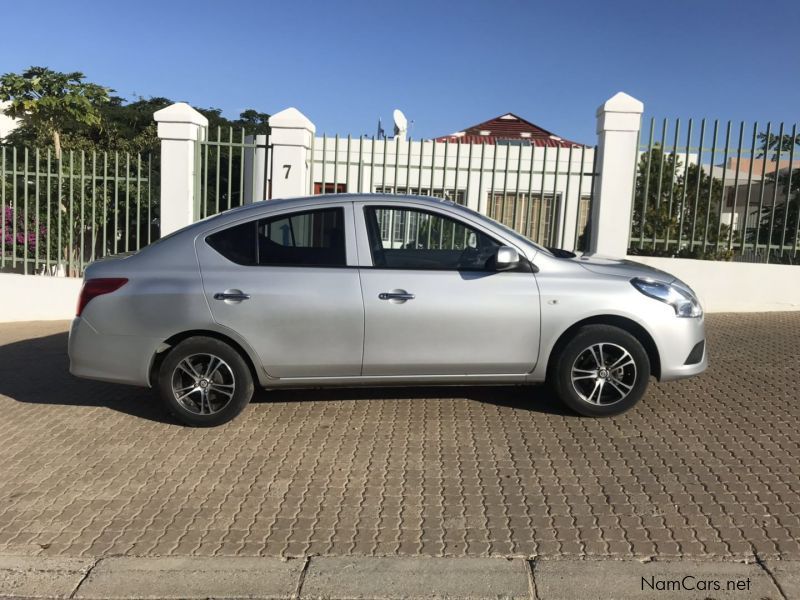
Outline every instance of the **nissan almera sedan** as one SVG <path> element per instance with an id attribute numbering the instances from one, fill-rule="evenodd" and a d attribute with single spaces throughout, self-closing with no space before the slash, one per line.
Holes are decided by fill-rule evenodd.
<path id="1" fill-rule="evenodd" d="M 696 375 L 707 368 L 703 311 L 692 289 L 669 274 L 632 262 L 581 256 L 542 248 L 514 231 L 465 207 L 428 197 L 341 194 L 257 203 L 206 219 L 167 236 L 136 253 L 103 259 L 88 266 L 69 340 L 70 371 L 79 377 L 157 388 L 168 410 L 187 426 L 214 426 L 240 415 L 250 400 L 255 388 L 455 384 L 533 384 L 548 381 L 565 404 L 584 416 L 607 416 L 622 413 L 642 398 L 651 375 L 663 381 Z"/>

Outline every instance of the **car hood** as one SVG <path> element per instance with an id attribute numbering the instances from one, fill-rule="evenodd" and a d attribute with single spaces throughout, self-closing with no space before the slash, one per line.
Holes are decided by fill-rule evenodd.
<path id="1" fill-rule="evenodd" d="M 676 280 L 676 277 L 664 271 L 639 263 L 625 259 L 619 259 L 594 255 L 591 256 L 583 255 L 572 260 L 584 268 L 592 272 L 605 275 L 611 275 L 629 278 L 637 277 L 653 279 L 667 283 L 671 283 Z"/>

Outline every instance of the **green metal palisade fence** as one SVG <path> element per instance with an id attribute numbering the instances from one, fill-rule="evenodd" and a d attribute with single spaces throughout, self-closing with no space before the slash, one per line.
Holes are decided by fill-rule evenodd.
<path id="1" fill-rule="evenodd" d="M 268 154 L 268 135 L 265 143 L 258 143 L 256 136 L 248 136 L 244 129 L 235 130 L 229 126 L 226 131 L 220 127 L 207 131 L 206 139 L 196 145 L 195 168 L 196 181 L 195 216 L 200 219 L 243 205 L 249 198 L 258 199 L 256 190 L 258 185 L 255 175 L 256 171 L 247 172 L 246 164 L 248 155 L 255 160 L 257 150 L 263 150 L 265 161 Z M 267 185 L 264 180 L 260 184 Z"/>
<path id="2" fill-rule="evenodd" d="M 477 193 L 476 209 L 545 246 L 583 246 L 584 231 L 590 215 L 595 173 L 594 150 L 585 146 L 534 147 L 522 144 L 473 144 L 446 141 L 358 138 L 322 135 L 311 148 L 311 168 L 309 172 L 309 189 L 316 194 L 345 192 L 407 194 L 439 197 L 464 205 L 472 192 Z M 566 198 L 573 198 L 572 209 L 576 211 L 574 224 L 567 228 Z"/>
<path id="3" fill-rule="evenodd" d="M 95 150 L 65 150 L 59 162 L 50 149 L 0 146 L 0 269 L 4 272 L 81 276 L 87 263 L 107 255 L 138 250 L 159 237 L 159 215 L 158 158 L 149 153 L 140 154 Z"/>
<path id="4" fill-rule="evenodd" d="M 791 264 L 800 264 L 800 155 L 795 156 L 800 141 L 796 124 L 763 124 L 712 120 L 651 120 L 643 128 L 635 181 L 629 252 L 633 254 Z"/>

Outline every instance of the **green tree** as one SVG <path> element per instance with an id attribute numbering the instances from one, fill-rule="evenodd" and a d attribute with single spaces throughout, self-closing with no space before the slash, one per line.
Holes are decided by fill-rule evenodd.
<path id="1" fill-rule="evenodd" d="M 778 186 L 780 197 L 787 199 L 775 207 L 763 206 L 758 226 L 747 232 L 747 242 L 760 245 L 767 244 L 780 247 L 779 249 L 768 249 L 766 258 L 770 262 L 796 263 L 799 242 L 798 235 L 798 221 L 800 217 L 800 174 L 793 164 L 783 169 L 776 169 L 765 175 L 766 184 L 773 183 Z M 761 150 L 759 156 L 772 161 L 789 158 L 794 147 L 797 156 L 800 143 L 800 137 L 788 134 L 782 135 L 760 133 Z M 792 247 L 791 251 L 784 251 L 787 246 Z"/>
<path id="2" fill-rule="evenodd" d="M 250 134 L 256 135 L 269 133 L 269 127 L 268 122 L 270 115 L 266 113 L 260 112 L 253 109 L 247 109 L 240 113 L 240 117 L 231 124 L 235 127 L 244 129 Z"/>
<path id="3" fill-rule="evenodd" d="M 0 100 L 9 101 L 10 105 L 5 110 L 7 115 L 19 119 L 40 137 L 51 137 L 56 159 L 60 161 L 62 148 L 61 136 L 64 131 L 81 126 L 98 126 L 101 122 L 100 106 L 109 102 L 109 89 L 96 84 L 85 82 L 83 73 L 78 72 L 64 73 L 51 70 L 45 67 L 31 67 L 20 74 L 8 73 L 0 77 Z"/>
<path id="4" fill-rule="evenodd" d="M 637 167 L 630 254 L 674 256 L 693 258 L 728 259 L 727 244 L 731 232 L 728 226 L 720 222 L 720 207 L 722 200 L 722 181 L 713 177 L 697 164 L 690 164 L 684 169 L 679 156 L 664 151 L 659 145 L 655 145 L 650 151 L 642 154 Z"/>
<path id="5" fill-rule="evenodd" d="M 633 238 L 643 238 L 646 244 L 656 238 L 663 239 L 668 231 L 677 229 L 679 210 L 675 210 L 674 201 L 675 184 L 682 185 L 679 173 L 681 162 L 674 154 L 663 153 L 661 146 L 655 145 L 650 152 L 642 154 L 637 167 L 632 234 Z M 670 198 L 674 200 L 670 208 Z"/>
<path id="6" fill-rule="evenodd" d="M 153 113 L 172 104 L 173 100 L 164 97 L 138 98 L 130 101 L 115 95 L 108 95 L 114 90 L 85 81 L 82 73 L 59 73 L 43 67 L 32 67 L 23 73 L 8 73 L 0 77 L 0 99 L 13 101 L 6 113 L 21 120 L 20 125 L 3 140 L 7 144 L 20 147 L 55 148 L 58 155 L 64 150 L 100 150 L 136 153 L 154 151 L 159 147 L 156 124 L 153 119 Z M 264 134 L 269 132 L 269 114 L 253 109 L 243 110 L 236 120 L 223 117 L 221 108 L 197 108 L 209 121 L 209 130 L 215 132 L 219 126 L 227 137 L 228 128 L 233 127 L 236 141 L 242 129 L 248 134 Z"/>

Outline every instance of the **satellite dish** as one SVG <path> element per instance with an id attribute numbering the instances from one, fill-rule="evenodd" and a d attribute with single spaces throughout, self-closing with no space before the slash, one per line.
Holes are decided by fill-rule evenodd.
<path id="1" fill-rule="evenodd" d="M 404 140 L 408 127 L 408 123 L 407 119 L 401 110 L 396 109 L 393 111 L 394 129 L 394 135 Z"/>

